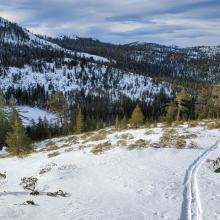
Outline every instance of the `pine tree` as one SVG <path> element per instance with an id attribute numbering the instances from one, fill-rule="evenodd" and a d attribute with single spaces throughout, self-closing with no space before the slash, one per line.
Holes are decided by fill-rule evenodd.
<path id="1" fill-rule="evenodd" d="M 64 122 L 64 119 L 67 107 L 67 103 L 65 99 L 65 98 L 62 93 L 58 92 L 54 92 L 56 93 L 52 94 L 49 104 L 49 107 L 50 111 L 57 113 L 59 116 L 60 122 L 63 127 Z"/>
<path id="2" fill-rule="evenodd" d="M 0 90 L 0 150 L 5 144 L 6 135 L 9 129 L 9 125 L 8 121 L 7 116 L 4 109 L 4 101 L 3 94 Z"/>
<path id="3" fill-rule="evenodd" d="M 175 103 L 172 101 L 167 105 L 166 109 L 166 113 L 165 120 L 170 126 L 175 119 L 175 116 L 177 111 L 177 107 Z"/>
<path id="4" fill-rule="evenodd" d="M 189 98 L 189 97 L 186 91 L 184 90 L 182 90 L 182 91 L 176 94 L 175 102 L 177 103 L 177 110 L 176 121 L 178 122 L 180 119 L 181 113 L 186 111 L 187 109 L 185 105 L 187 100 L 188 102 Z"/>
<path id="5" fill-rule="evenodd" d="M 220 86 L 216 85 L 217 86 L 213 86 L 212 95 L 214 99 L 214 108 L 216 112 L 216 116 L 218 120 L 219 116 L 220 110 Z"/>
<path id="6" fill-rule="evenodd" d="M 32 151 L 33 149 L 33 148 L 30 143 L 30 139 L 27 136 L 25 132 L 25 130 L 22 124 L 22 122 L 18 114 L 16 112 L 14 124 L 12 126 L 12 130 L 7 134 L 6 143 L 8 148 L 8 152 L 13 156 L 17 156 L 20 157 L 26 155 Z"/>
<path id="7" fill-rule="evenodd" d="M 122 129 L 126 129 L 127 127 L 127 120 L 125 116 L 124 116 L 122 120 L 120 122 L 120 128 Z"/>
<path id="8" fill-rule="evenodd" d="M 9 103 L 9 110 L 10 108 L 8 116 L 9 119 L 10 129 L 11 131 L 12 127 L 16 120 L 19 116 L 19 114 L 16 108 L 16 104 L 14 99 L 12 98 L 10 98 Z"/>
<path id="9" fill-rule="evenodd" d="M 133 109 L 132 115 L 130 121 L 131 126 L 137 128 L 141 126 L 142 124 L 143 126 L 144 120 L 144 116 L 140 107 L 139 106 L 138 104 L 134 110 Z"/>
<path id="10" fill-rule="evenodd" d="M 204 88 L 198 93 L 195 105 L 195 110 L 196 116 L 198 119 L 202 119 L 210 117 L 212 114 L 213 116 L 214 107 L 214 103 L 212 97 L 211 91 L 207 89 Z"/>
<path id="11" fill-rule="evenodd" d="M 118 129 L 120 128 L 120 123 L 118 115 L 117 114 L 115 121 L 115 128 Z"/>
<path id="12" fill-rule="evenodd" d="M 75 130 L 77 134 L 79 134 L 83 132 L 84 128 L 84 117 L 82 113 L 81 109 L 80 109 L 77 114 L 76 117 L 76 129 Z"/>

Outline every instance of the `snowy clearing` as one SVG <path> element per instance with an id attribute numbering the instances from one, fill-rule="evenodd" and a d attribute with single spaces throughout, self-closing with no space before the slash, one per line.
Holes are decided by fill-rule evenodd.
<path id="1" fill-rule="evenodd" d="M 32 122 L 38 123 L 40 117 L 43 121 L 46 118 L 48 122 L 52 124 L 56 122 L 57 120 L 57 115 L 53 113 L 47 111 L 36 107 L 32 107 L 24 105 L 25 106 L 17 105 L 16 108 L 20 115 L 23 122 L 24 126 L 27 126 L 32 125 Z M 8 107 L 7 109 L 6 107 L 6 111 L 9 111 Z"/>
<path id="2" fill-rule="evenodd" d="M 48 121 L 48 122 L 53 123 L 57 120 L 57 118 L 56 114 L 46 111 L 36 107 L 24 106 L 17 106 L 17 109 L 20 114 L 24 125 L 26 126 L 31 125 L 32 121 L 33 122 L 37 123 L 40 117 L 43 121 L 45 117 Z"/>
<path id="3" fill-rule="evenodd" d="M 37 144 L 38 148 L 37 152 L 23 159 L 13 158 L 0 159 L 0 172 L 6 172 L 8 178 L 0 180 L 0 219 L 104 219 L 117 219 L 123 220 L 132 219 L 148 219 L 153 220 L 162 219 L 183 220 L 220 219 L 219 205 L 220 197 L 220 176 L 209 167 L 206 159 L 214 159 L 220 155 L 219 144 L 219 130 L 207 130 L 204 126 L 193 128 L 182 126 L 176 130 L 182 133 L 193 134 L 193 141 L 199 146 L 195 148 L 178 149 L 173 147 L 169 148 L 137 147 L 138 143 L 150 144 L 158 142 L 163 132 L 163 128 L 158 127 L 154 128 L 131 129 L 122 131 L 117 131 L 110 129 L 48 140 Z M 21 178 L 32 176 L 38 178 L 36 189 L 41 194 L 37 196 L 31 195 L 20 186 Z M 47 195 L 48 192 L 56 192 L 60 190 L 68 193 L 68 197 L 52 197 Z M 21 205 L 28 200 L 33 200 L 36 204 L 35 206 Z"/>

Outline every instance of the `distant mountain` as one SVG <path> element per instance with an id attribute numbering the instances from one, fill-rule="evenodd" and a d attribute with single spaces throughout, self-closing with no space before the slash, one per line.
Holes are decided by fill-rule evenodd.
<path id="1" fill-rule="evenodd" d="M 110 114 L 109 118 L 118 115 L 129 114 L 138 101 L 140 102 L 148 115 L 161 115 L 164 111 L 167 101 L 173 97 L 176 91 L 184 87 L 194 98 L 198 89 L 207 85 L 220 82 L 220 46 L 210 47 L 206 46 L 186 48 L 182 48 L 149 43 L 135 42 L 128 44 L 122 44 L 118 45 L 109 43 L 105 43 L 93 38 L 83 38 L 76 36 L 62 36 L 55 38 L 44 36 L 36 35 L 16 24 L 0 18 L 0 87 L 5 94 L 7 101 L 12 95 L 16 98 L 19 104 L 23 104 L 46 107 L 51 94 L 58 90 L 63 93 L 71 106 L 75 108 L 82 107 L 102 115 Z"/>
<path id="2" fill-rule="evenodd" d="M 96 54 L 101 56 L 105 56 L 116 61 L 119 68 L 131 70 L 134 72 L 152 77 L 172 79 L 178 79 L 190 82 L 202 82 L 215 83 L 220 81 L 220 77 L 219 73 L 220 67 L 220 46 L 205 46 L 185 48 L 181 48 L 173 46 L 165 46 L 157 44 L 134 42 L 129 44 L 117 45 L 105 43 L 89 38 L 81 38 L 79 37 L 75 38 L 64 37 L 60 38 L 49 38 L 50 41 L 59 45 L 67 49 L 76 50 Z"/>
<path id="3" fill-rule="evenodd" d="M 125 65 L 121 66 L 119 59 L 123 54 L 116 56 L 118 52 L 123 53 L 124 46 L 104 43 L 94 39 L 81 38 L 76 36 L 63 36 L 56 38 L 52 38 L 36 35 L 21 27 L 4 19 L 1 19 L 0 44 L 0 87 L 6 96 L 7 100 L 13 95 L 17 100 L 18 104 L 47 107 L 49 96 L 56 91 L 62 92 L 71 106 L 88 108 L 90 111 L 103 112 L 107 111 L 111 114 L 123 114 L 126 105 L 129 113 L 138 100 L 152 109 L 152 102 L 157 102 L 157 105 L 161 105 L 160 100 L 164 103 L 171 97 L 172 93 L 171 84 L 167 82 L 155 79 L 140 71 L 135 71 L 135 69 Z M 108 106 L 115 106 L 108 109 Z M 108 50 L 112 51 L 109 54 Z"/>

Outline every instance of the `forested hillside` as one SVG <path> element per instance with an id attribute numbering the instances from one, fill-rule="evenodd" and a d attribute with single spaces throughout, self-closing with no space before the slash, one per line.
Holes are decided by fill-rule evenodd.
<path id="1" fill-rule="evenodd" d="M 210 117 L 218 117 L 219 113 L 218 87 L 214 86 L 220 79 L 220 47 L 205 47 L 180 48 L 172 46 L 166 46 L 155 44 L 134 42 L 129 44 L 119 45 L 104 43 L 98 40 L 89 38 L 82 38 L 75 36 L 63 36 L 56 38 L 35 35 L 16 24 L 0 18 L 0 88 L 2 92 L 2 106 L 8 105 L 12 102 L 17 105 L 27 105 L 52 111 L 59 114 L 60 121 L 55 125 L 48 125 L 48 122 L 41 119 L 40 124 L 32 126 L 51 131 L 45 135 L 39 135 L 39 139 L 54 135 L 70 133 L 76 130 L 77 114 L 82 114 L 84 124 L 81 130 L 87 131 L 115 124 L 117 122 L 127 123 L 135 106 L 139 105 L 143 113 L 144 120 L 152 122 L 164 120 L 170 123 L 175 120 L 185 120 Z M 30 136 L 36 138 L 36 132 L 32 127 L 27 129 Z"/>

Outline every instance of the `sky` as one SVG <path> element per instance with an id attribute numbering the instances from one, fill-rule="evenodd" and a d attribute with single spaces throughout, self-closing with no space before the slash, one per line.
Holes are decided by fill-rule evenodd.
<path id="1" fill-rule="evenodd" d="M 14 0 L 0 0 L 0 16 L 14 22 L 27 28 L 33 32 L 39 34 L 52 36 L 69 35 L 76 35 L 82 37 L 92 37 L 106 42 L 119 43 L 128 43 L 138 41 L 156 43 L 167 45 L 176 45 L 181 47 L 203 45 L 220 45 L 220 0 L 107 0 Z"/>

